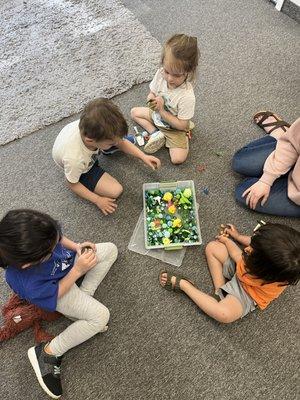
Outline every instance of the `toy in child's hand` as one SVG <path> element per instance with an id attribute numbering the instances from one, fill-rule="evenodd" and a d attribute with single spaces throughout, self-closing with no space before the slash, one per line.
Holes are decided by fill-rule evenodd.
<path id="1" fill-rule="evenodd" d="M 156 103 L 155 99 L 150 99 L 147 101 L 147 105 L 153 112 L 156 108 Z"/>
<path id="2" fill-rule="evenodd" d="M 90 251 L 94 252 L 93 248 L 90 246 L 85 246 L 81 248 L 81 254 L 82 254 L 86 252 L 92 252 Z"/>
<path id="3" fill-rule="evenodd" d="M 227 228 L 230 228 L 230 225 L 226 225 L 222 224 L 221 223 L 218 235 L 220 236 L 229 237 L 229 234 L 225 232 L 226 227 Z"/>

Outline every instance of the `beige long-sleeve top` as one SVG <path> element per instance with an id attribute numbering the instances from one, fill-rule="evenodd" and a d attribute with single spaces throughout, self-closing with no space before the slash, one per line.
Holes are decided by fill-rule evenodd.
<path id="1" fill-rule="evenodd" d="M 300 118 L 298 118 L 285 133 L 283 133 L 277 142 L 276 148 L 268 157 L 264 165 L 263 174 L 259 180 L 271 186 L 275 180 L 289 171 L 290 171 L 288 178 L 288 198 L 298 205 L 300 205 Z"/>

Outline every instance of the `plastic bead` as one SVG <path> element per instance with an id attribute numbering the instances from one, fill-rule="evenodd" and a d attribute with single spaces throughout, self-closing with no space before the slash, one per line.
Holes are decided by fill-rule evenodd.
<path id="1" fill-rule="evenodd" d="M 170 192 L 166 192 L 163 197 L 163 200 L 167 202 L 169 202 L 173 197 L 172 193 Z"/>
<path id="2" fill-rule="evenodd" d="M 171 241 L 170 240 L 169 238 L 165 237 L 162 239 L 163 244 L 165 245 L 169 245 Z"/>

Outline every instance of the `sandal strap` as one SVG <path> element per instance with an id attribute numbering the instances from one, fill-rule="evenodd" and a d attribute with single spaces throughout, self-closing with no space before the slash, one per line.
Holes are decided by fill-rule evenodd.
<path id="1" fill-rule="evenodd" d="M 174 287 L 174 291 L 177 292 L 182 292 L 182 289 L 180 287 L 180 281 L 183 280 L 187 281 L 188 282 L 194 286 L 196 287 L 195 283 L 186 277 L 181 275 L 175 275 L 176 279 L 176 281 Z"/>
<path id="2" fill-rule="evenodd" d="M 260 122 L 256 122 L 257 126 L 258 126 L 263 129 L 267 127 L 272 127 L 272 128 L 268 133 L 268 134 L 272 133 L 275 129 L 282 128 L 286 133 L 286 128 L 290 128 L 290 124 L 278 117 L 277 115 L 270 111 L 261 111 L 263 112 L 259 112 L 254 115 L 254 120 L 257 118 L 261 117 Z M 270 117 L 271 115 L 276 121 L 271 122 L 267 123 L 264 123 L 265 120 Z"/>
<path id="3" fill-rule="evenodd" d="M 196 286 L 193 281 L 192 281 L 184 276 L 180 275 L 177 274 L 166 270 L 162 270 L 159 275 L 160 278 L 162 274 L 165 273 L 167 274 L 167 280 L 165 285 L 161 287 L 169 291 L 180 292 L 182 292 L 182 289 L 180 287 L 180 282 L 182 279 L 187 281 L 196 287 Z M 171 279 L 174 275 L 175 279 L 175 283 L 173 287 L 171 280 Z"/>
<path id="4" fill-rule="evenodd" d="M 174 292 L 180 292 L 182 291 L 180 287 L 180 282 L 182 278 L 183 280 L 183 277 L 179 275 L 172 275 L 175 276 L 175 282 L 174 289 L 173 287 Z"/>
<path id="5" fill-rule="evenodd" d="M 160 277 L 162 273 L 166 273 L 167 275 L 167 280 L 165 285 L 164 286 L 165 289 L 169 291 L 173 291 L 173 288 L 171 280 L 172 274 L 166 271 L 164 271 L 160 273 Z"/>
<path id="6" fill-rule="evenodd" d="M 267 125 L 262 123 L 271 116 L 275 118 L 277 122 L 278 121 L 279 121 L 278 117 L 273 113 L 269 111 L 263 111 L 265 112 L 260 112 L 256 114 L 255 113 L 254 119 L 259 118 L 261 115 L 261 119 L 256 124 L 260 127 L 262 128 Z"/>
<path id="7" fill-rule="evenodd" d="M 281 127 L 284 131 L 285 133 L 287 129 L 285 129 L 291 127 L 289 126 L 291 125 L 286 122 L 282 120 L 281 121 L 277 121 L 272 124 L 273 123 L 269 123 L 264 125 L 265 127 L 267 126 L 271 126 L 273 125 L 272 129 L 268 132 L 268 134 L 272 133 L 275 129 L 277 129 Z"/>

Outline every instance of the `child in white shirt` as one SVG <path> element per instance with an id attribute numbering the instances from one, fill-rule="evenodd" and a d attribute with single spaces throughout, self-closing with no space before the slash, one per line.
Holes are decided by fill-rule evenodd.
<path id="1" fill-rule="evenodd" d="M 186 160 L 189 150 L 188 133 L 194 126 L 191 120 L 194 114 L 195 102 L 195 97 L 193 88 L 199 56 L 199 50 L 197 44 L 197 38 L 188 36 L 184 34 L 176 34 L 169 39 L 164 46 L 161 61 L 161 67 L 156 73 L 150 85 L 150 92 L 147 97 L 149 108 L 145 107 L 136 107 L 131 110 L 131 115 L 133 119 L 150 134 L 150 138 L 144 149 L 148 153 L 154 153 L 164 146 L 169 147 L 170 157 L 173 164 L 181 164 Z"/>
<path id="2" fill-rule="evenodd" d="M 107 99 L 100 98 L 92 101 L 84 108 L 80 119 L 71 123 L 64 127 L 57 137 L 53 146 L 52 155 L 56 164 L 64 169 L 67 184 L 72 191 L 81 197 L 93 203 L 106 215 L 114 212 L 117 206 L 115 201 L 119 197 L 123 190 L 121 184 L 100 166 L 97 161 L 99 151 L 106 154 L 110 154 L 118 149 L 124 152 L 140 159 L 147 165 L 153 169 L 160 168 L 160 160 L 155 157 L 144 154 L 143 152 L 134 145 L 134 136 L 130 135 L 126 136 L 128 131 L 128 126 L 126 121 L 119 109 L 113 102 Z"/>

